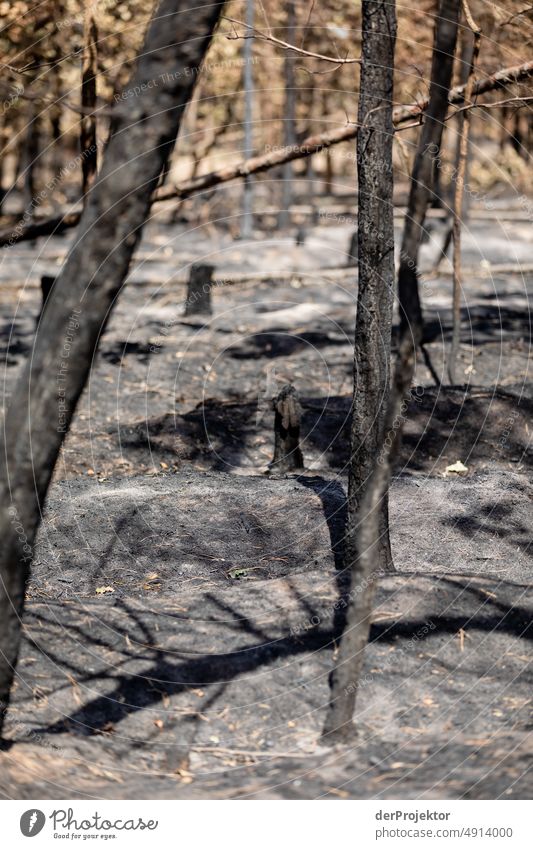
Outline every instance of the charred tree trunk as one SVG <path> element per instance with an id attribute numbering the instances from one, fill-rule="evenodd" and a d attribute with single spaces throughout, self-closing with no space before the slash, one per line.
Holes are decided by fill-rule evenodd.
<path id="1" fill-rule="evenodd" d="M 61 118 L 62 116 L 61 103 L 62 92 L 61 87 L 61 78 L 59 70 L 55 65 L 52 74 L 52 83 L 54 103 L 50 108 L 50 123 L 52 147 L 51 156 L 51 169 L 55 177 L 59 173 L 61 166 L 61 153 L 60 149 L 61 143 Z"/>
<path id="2" fill-rule="evenodd" d="M 441 176 L 441 156 L 440 149 L 435 161 L 433 175 L 433 195 L 430 207 L 439 209 L 443 207 L 444 204 L 443 199 L 443 194 Z"/>
<path id="3" fill-rule="evenodd" d="M 513 116 L 513 127 L 510 139 L 511 146 L 522 158 L 528 161 L 529 157 L 529 151 L 528 147 L 529 139 L 529 123 L 527 114 L 524 114 L 520 108 L 517 108 Z"/>
<path id="4" fill-rule="evenodd" d="M 286 51 L 284 63 L 285 85 L 285 100 L 283 120 L 284 136 L 284 145 L 290 147 L 296 145 L 296 99 L 295 76 L 295 55 L 290 51 Z M 279 218 L 279 228 L 285 228 L 289 226 L 291 221 L 291 210 L 293 195 L 293 162 L 288 162 L 283 166 L 282 177 L 282 188 L 281 211 Z M 295 27 L 296 23 L 295 12 L 295 0 L 286 0 L 286 42 L 295 43 L 296 37 Z"/>
<path id="5" fill-rule="evenodd" d="M 354 392 L 345 548 L 345 567 L 350 570 L 350 603 L 331 684 L 331 700 L 323 734 L 328 743 L 343 739 L 352 733 L 352 718 L 355 702 L 355 688 L 369 631 L 374 573 L 391 567 L 386 490 L 370 506 L 365 494 L 371 474 L 378 461 L 378 452 L 384 437 L 384 422 L 389 396 L 392 316 L 395 269 L 394 262 L 393 173 L 392 167 L 393 131 L 392 117 L 396 12 L 394 3 L 383 4 L 377 0 L 362 0 L 362 57 L 358 122 L 360 129 L 357 141 L 358 185 L 359 282 L 354 355 Z M 374 518 L 381 531 L 375 544 L 369 551 L 359 529 Z"/>
<path id="6" fill-rule="evenodd" d="M 80 143 L 82 158 L 82 196 L 85 197 L 95 178 L 97 170 L 97 130 L 95 113 L 97 93 L 96 89 L 97 71 L 97 48 L 98 34 L 95 20 L 91 6 L 88 5 L 85 12 L 84 35 L 84 45 L 82 63 L 81 105 L 85 114 L 82 115 L 80 125 Z"/>
<path id="7" fill-rule="evenodd" d="M 431 200 L 435 162 L 440 152 L 442 134 L 446 115 L 456 47 L 460 0 L 441 0 L 436 26 L 432 66 L 429 103 L 425 115 L 414 163 L 401 251 L 398 283 L 400 308 L 400 335 L 412 334 L 416 346 L 423 342 L 423 322 L 418 283 L 418 258 L 427 208 Z"/>
<path id="8" fill-rule="evenodd" d="M 62 87 L 62 77 L 63 41 L 61 37 L 60 22 L 66 17 L 65 8 L 63 0 L 54 0 L 53 13 L 57 28 L 52 37 L 51 42 L 53 49 L 53 63 L 50 69 L 48 76 L 52 101 L 48 111 L 50 126 L 51 144 L 49 156 L 49 165 L 54 177 L 58 176 L 62 166 L 62 155 L 61 127 L 63 106 L 62 101 L 63 92 Z"/>
<path id="9" fill-rule="evenodd" d="M 4 201 L 7 191 L 4 187 L 4 176 L 6 152 L 6 146 L 7 134 L 5 124 L 2 116 L 0 116 L 0 217 L 1 215 Z"/>
<path id="10" fill-rule="evenodd" d="M 88 375 L 95 350 L 125 278 L 151 204 L 151 197 L 162 169 L 173 148 L 182 116 L 194 84 L 194 76 L 185 71 L 200 66 L 222 8 L 218 5 L 197 6 L 190 0 L 162 0 L 149 28 L 129 88 L 130 95 L 117 103 L 113 113 L 111 133 L 102 167 L 88 199 L 80 223 L 79 234 L 47 302 L 27 367 L 16 389 L 6 415 L 0 454 L 1 469 L 0 480 L 0 723 L 6 712 L 19 646 L 26 583 L 43 503 L 60 449 Z M 159 86 L 147 87 L 156 78 Z"/>
<path id="11" fill-rule="evenodd" d="M 441 250 L 435 269 L 438 270 L 441 262 L 446 258 L 453 239 L 454 223 L 454 210 L 456 191 L 456 180 L 461 161 L 461 141 L 463 132 L 465 117 L 468 113 L 460 111 L 457 117 L 457 138 L 453 176 L 448 189 L 449 199 L 449 207 L 452 213 L 452 219 L 446 229 Z M 460 84 L 466 87 L 470 77 L 470 71 L 473 63 L 475 42 L 474 35 L 470 29 L 464 28 L 461 33 L 460 71 L 459 76 Z M 462 208 L 462 217 L 465 222 L 469 209 L 469 199 L 463 195 Z M 468 166 L 468 153 L 465 165 L 465 180 Z M 440 171 L 440 162 L 437 161 L 437 171 Z"/>
<path id="12" fill-rule="evenodd" d="M 459 0 L 443 0 L 437 20 L 432 67 L 429 105 L 414 165 L 399 271 L 399 285 L 401 324 L 400 344 L 391 397 L 372 469 L 361 500 L 356 548 L 358 559 L 353 573 L 346 617 L 346 625 L 332 677 L 331 701 L 323 733 L 325 740 L 330 743 L 345 741 L 354 735 L 352 718 L 370 625 L 375 586 L 377 556 L 381 546 L 380 507 L 387 492 L 392 462 L 400 444 L 403 424 L 402 407 L 408 394 L 414 374 L 416 359 L 416 347 L 422 340 L 422 319 L 418 294 L 417 259 L 427 207 L 430 201 L 433 166 L 432 152 L 438 152 L 447 105 L 457 31 Z M 380 63 L 382 71 L 386 64 L 383 57 Z M 378 26 L 377 31 L 386 31 L 386 27 Z M 376 7 L 377 3 L 368 3 L 364 5 Z M 359 261 L 361 266 L 362 254 L 360 250 Z M 360 244 L 362 238 L 360 221 Z M 364 89 L 362 81 L 361 97 Z"/>
<path id="13" fill-rule="evenodd" d="M 253 37 L 244 39 L 244 95 L 245 99 L 244 108 L 244 152 L 245 158 L 251 157 L 253 153 L 254 90 L 254 83 L 252 61 Z M 254 191 L 252 174 L 246 174 L 244 178 L 243 199 L 243 214 L 241 226 L 241 238 L 250 239 L 253 233 L 253 199 Z M 254 24 L 254 0 L 246 0 L 246 20 L 248 27 L 253 28 Z"/>
<path id="14" fill-rule="evenodd" d="M 39 157 L 41 120 L 39 114 L 39 107 L 34 103 L 29 103 L 29 118 L 26 133 L 26 137 L 24 149 L 24 180 L 23 184 L 24 206 L 29 216 L 33 217 L 37 203 L 36 197 L 37 191 L 36 184 L 37 162 Z"/>

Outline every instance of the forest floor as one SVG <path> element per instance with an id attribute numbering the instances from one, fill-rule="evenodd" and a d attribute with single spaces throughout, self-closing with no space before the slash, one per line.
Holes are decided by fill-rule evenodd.
<path id="1" fill-rule="evenodd" d="M 443 222 L 436 221 L 422 253 L 424 310 L 431 337 L 426 348 L 442 385 L 437 386 L 423 361 L 418 367 L 402 453 L 391 488 L 391 534 L 397 573 L 381 577 L 359 695 L 353 744 L 332 750 L 320 744 L 335 644 L 341 630 L 346 577 L 340 568 L 345 504 L 357 271 L 346 266 L 351 226 L 336 213 L 324 213 L 299 247 L 292 238 L 257 237 L 251 246 L 220 232 L 152 222 L 101 342 L 90 379 L 58 463 L 36 549 L 25 622 L 25 637 L 6 734 L 11 744 L 0 755 L 0 795 L 13 798 L 528 798 L 532 793 L 531 654 L 531 428 L 533 405 L 530 298 L 533 287 L 530 220 L 518 208 L 503 204 L 491 216 L 473 217 L 464 234 L 463 330 L 454 387 L 449 385 L 445 362 L 451 335 L 451 278 L 446 260 L 439 275 L 431 272 L 443 237 Z M 30 352 L 40 303 L 39 278 L 60 266 L 71 236 L 3 250 L 0 263 L 0 338 L 6 398 Z M 304 472 L 283 478 L 266 475 L 273 448 L 272 399 L 287 381 L 295 385 L 302 400 Z M 184 318 L 185 280 L 192 260 L 212 262 L 216 268 L 212 318 Z M 446 469 L 459 460 L 468 470 L 460 476 Z"/>

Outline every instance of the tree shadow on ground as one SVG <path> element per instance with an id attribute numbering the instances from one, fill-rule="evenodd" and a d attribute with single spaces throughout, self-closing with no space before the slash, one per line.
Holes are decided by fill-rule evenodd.
<path id="1" fill-rule="evenodd" d="M 533 416 L 533 401 L 507 392 L 472 386 L 467 390 L 456 388 L 441 390 L 418 388 L 414 390 L 406 417 L 406 425 L 399 465 L 413 471 L 426 471 L 434 466 L 436 458 L 447 458 L 449 451 L 469 464 L 519 461 L 533 466 L 533 456 L 528 428 Z M 207 400 L 191 411 L 181 415 L 171 414 L 121 427 L 119 433 L 120 444 L 125 451 L 146 452 L 158 461 L 172 458 L 218 471 L 229 471 L 239 467 L 258 468 L 267 464 L 273 445 L 273 416 L 268 398 L 227 402 L 215 398 Z M 305 462 L 318 469 L 330 469 L 340 473 L 346 473 L 349 461 L 350 429 L 352 402 L 350 396 L 301 397 L 302 414 L 301 443 Z"/>
<path id="2" fill-rule="evenodd" d="M 269 359 L 282 358 L 304 351 L 307 347 L 318 348 L 329 346 L 346 346 L 351 336 L 345 336 L 341 333 L 332 334 L 326 330 L 314 330 L 294 332 L 281 328 L 278 330 L 274 327 L 267 331 L 257 333 L 247 337 L 245 341 L 237 348 L 231 350 L 231 358 L 239 360 L 261 357 Z"/>
<path id="3" fill-rule="evenodd" d="M 514 511 L 512 505 L 502 503 L 498 501 L 490 501 L 482 505 L 476 505 L 475 512 L 466 513 L 457 513 L 449 515 L 443 520 L 443 524 L 458 531 L 467 538 L 475 537 L 480 541 L 484 540 L 503 539 L 510 543 L 516 548 L 531 556 L 533 541 L 531 537 L 531 528 L 513 518 Z M 517 494 L 523 494 L 524 499 L 529 499 L 530 495 L 527 487 L 515 484 L 514 488 Z"/>
<path id="4" fill-rule="evenodd" d="M 288 620 L 277 623 L 273 632 L 253 613 L 211 596 L 204 596 L 201 614 L 217 624 L 216 636 L 209 651 L 197 649 L 194 636 L 194 620 L 185 624 L 192 634 L 182 631 L 188 647 L 169 652 L 161 647 L 160 625 L 184 627 L 181 614 L 164 611 L 160 614 L 133 608 L 124 601 L 119 602 L 121 612 L 127 618 L 120 630 L 129 637 L 127 643 L 121 642 L 121 662 L 108 667 L 103 660 L 107 650 L 117 651 L 117 625 L 110 614 L 106 617 L 100 608 L 98 622 L 72 621 L 76 637 L 102 661 L 100 669 L 91 673 L 64 640 L 55 646 L 44 636 L 37 641 L 30 637 L 30 643 L 56 667 L 80 683 L 113 684 L 108 694 L 97 695 L 62 719 L 38 730 L 44 733 L 63 733 L 67 731 L 89 735 L 98 733 L 109 723 L 116 724 L 130 715 L 158 705 L 164 700 L 182 692 L 212 685 L 222 686 L 235 679 L 276 662 L 315 652 L 330 652 L 341 633 L 330 624 L 334 620 L 335 602 L 330 600 L 324 608 L 294 590 L 295 611 Z M 518 639 L 533 640 L 533 626 L 528 608 L 487 596 L 467 579 L 450 577 L 438 579 L 459 593 L 465 605 L 465 612 L 431 613 L 432 630 L 427 629 L 427 617 L 375 623 L 371 627 L 370 641 L 391 644 L 400 639 L 411 640 L 416 633 L 421 641 L 444 635 L 456 635 L 461 628 L 491 634 L 500 632 Z M 63 612 L 60 605 L 50 604 L 39 616 L 41 626 L 56 625 Z M 220 651 L 220 630 L 223 625 L 236 648 L 231 651 Z M 140 670 L 127 672 L 124 667 L 133 661 L 140 664 Z M 517 595 L 526 590 L 524 585 L 516 585 Z M 269 687 L 266 679 L 260 686 Z M 445 610 L 453 610 L 447 602 Z M 73 605 L 68 613 L 76 613 Z"/>

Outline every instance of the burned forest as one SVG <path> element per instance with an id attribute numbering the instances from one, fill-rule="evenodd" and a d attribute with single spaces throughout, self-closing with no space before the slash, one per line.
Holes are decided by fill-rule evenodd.
<path id="1" fill-rule="evenodd" d="M 533 10 L 517 0 L 428 0 L 408 6 L 380 0 L 230 0 L 200 6 L 188 0 L 47 0 L 0 3 L 0 345 L 3 383 L 0 464 L 0 799 L 7 800 L 373 800 L 528 800 L 533 792 L 531 719 L 533 378 L 529 368 L 533 282 Z M 19 822 L 24 836 L 45 827 L 29 808 Z"/>

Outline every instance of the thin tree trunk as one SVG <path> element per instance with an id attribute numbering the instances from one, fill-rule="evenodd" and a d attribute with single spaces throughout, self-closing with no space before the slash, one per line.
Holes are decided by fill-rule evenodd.
<path id="1" fill-rule="evenodd" d="M 394 261 L 393 174 L 392 168 L 393 130 L 392 116 L 396 14 L 394 3 L 383 4 L 378 0 L 362 0 L 362 59 L 358 121 L 360 128 L 357 143 L 359 212 L 358 229 L 359 283 L 354 356 L 354 402 L 352 426 L 345 556 L 345 565 L 351 572 L 350 598 L 355 599 L 348 607 L 346 625 L 332 677 L 331 701 L 323 732 L 328 742 L 341 739 L 351 732 L 351 723 L 355 702 L 355 688 L 351 685 L 358 678 L 368 634 L 372 600 L 373 574 L 391 563 L 384 507 L 387 493 L 370 505 L 365 494 L 383 439 L 384 418 L 389 396 L 392 313 L 395 269 Z M 382 532 L 370 551 L 365 549 L 361 529 L 370 518 L 369 508 Z"/>
<path id="2" fill-rule="evenodd" d="M 352 721 L 359 681 L 370 628 L 381 536 L 380 507 L 386 494 L 390 477 L 391 462 L 398 450 L 403 428 L 402 410 L 414 375 L 417 345 L 422 341 L 422 318 L 418 293 L 417 263 L 423 224 L 430 199 L 433 168 L 433 154 L 439 151 L 444 119 L 446 114 L 457 32 L 459 0 L 443 0 L 436 25 L 428 109 L 414 162 L 398 280 L 401 322 L 400 342 L 391 398 L 372 470 L 360 504 L 357 538 L 357 563 L 352 579 L 346 616 L 346 624 L 332 676 L 331 699 L 323 733 L 326 743 L 347 741 L 354 733 Z M 360 248 L 359 263 L 364 258 Z"/>
<path id="3" fill-rule="evenodd" d="M 251 157 L 253 153 L 254 89 L 252 58 L 253 38 L 246 38 L 244 42 L 244 95 L 245 99 L 244 108 L 244 154 L 245 158 Z M 248 173 L 244 178 L 243 199 L 243 212 L 241 228 L 241 237 L 248 239 L 253 235 L 253 177 Z M 254 27 L 254 0 L 246 0 L 246 22 L 249 27 Z"/>
<path id="4" fill-rule="evenodd" d="M 415 157 L 401 251 L 398 283 L 400 308 L 400 333 L 402 337 L 408 333 L 412 333 L 416 346 L 423 341 L 423 322 L 418 283 L 418 258 L 427 208 L 431 200 L 435 161 L 439 154 L 450 89 L 457 37 L 460 0 L 441 0 L 436 26 L 432 66 L 429 102 Z"/>
<path id="5" fill-rule="evenodd" d="M 465 110 L 460 110 L 457 116 L 457 137 L 453 177 L 450 183 L 449 192 L 449 207 L 452 212 L 451 221 L 446 228 L 441 250 L 435 266 L 435 273 L 439 270 L 441 264 L 447 256 L 453 238 L 454 224 L 453 212 L 456 192 L 456 182 L 455 178 L 459 169 L 461 154 L 461 143 L 465 114 Z M 475 42 L 472 31 L 465 27 L 461 34 L 461 47 L 459 76 L 460 84 L 465 86 L 465 99 L 466 97 L 466 85 L 469 80 Z M 469 206 L 468 199 L 463 196 L 462 207 L 463 222 L 465 220 Z M 466 170 L 468 166 L 468 155 L 465 167 L 465 181 L 466 179 Z M 438 166 L 437 171 L 440 171 L 440 162 L 437 162 Z"/>
<path id="6" fill-rule="evenodd" d="M 460 344 L 461 318 L 460 314 L 462 285 L 461 264 L 461 229 L 463 225 L 464 201 L 464 189 L 468 157 L 469 139 L 471 120 L 471 110 L 463 110 L 460 116 L 459 133 L 456 164 L 454 202 L 453 203 L 453 285 L 452 308 L 453 318 L 452 339 L 448 365 L 449 380 L 452 385 L 456 385 L 456 365 Z M 469 59 L 466 70 L 465 103 L 470 103 L 474 82 L 474 72 L 480 48 L 481 33 L 471 15 L 467 4 L 467 0 L 463 0 L 465 15 L 473 40 L 466 55 Z"/>
<path id="7" fill-rule="evenodd" d="M 89 3 L 86 7 L 84 25 L 84 41 L 82 65 L 81 103 L 82 109 L 92 112 L 96 109 L 97 91 L 96 85 L 97 79 L 97 51 L 98 33 L 92 7 Z M 97 170 L 97 127 L 95 114 L 85 114 L 81 116 L 80 127 L 80 145 L 82 157 L 82 196 L 85 198 L 95 178 Z"/>
<path id="8" fill-rule="evenodd" d="M 29 117 L 24 148 L 24 175 L 23 192 L 25 209 L 29 216 L 33 217 L 35 213 L 37 189 L 36 184 L 37 162 L 39 157 L 40 141 L 41 119 L 39 113 L 39 108 L 36 103 L 32 102 L 29 105 Z"/>
<path id="9" fill-rule="evenodd" d="M 284 60 L 284 71 L 285 99 L 283 119 L 284 146 L 289 147 L 296 145 L 296 99 L 295 76 L 295 56 L 291 51 L 287 51 Z M 282 178 L 282 189 L 281 210 L 279 218 L 279 228 L 285 228 L 290 225 L 293 194 L 293 162 L 288 162 L 283 165 Z M 295 27 L 296 23 L 295 10 L 295 0 L 286 0 L 286 42 L 295 43 L 296 39 Z"/>
<path id="10" fill-rule="evenodd" d="M 503 152 L 507 143 L 508 137 L 507 125 L 507 121 L 508 107 L 503 104 L 499 109 L 500 120 L 499 125 L 499 148 L 501 152 Z"/>
<path id="11" fill-rule="evenodd" d="M 54 103 L 50 108 L 50 123 L 52 147 L 50 159 L 50 167 L 54 177 L 59 173 L 61 166 L 61 120 L 62 114 L 61 101 L 62 93 L 60 68 L 56 65 L 52 70 L 52 87 Z"/>
<path id="12" fill-rule="evenodd" d="M 53 64 L 49 71 L 50 90 L 53 103 L 49 109 L 50 131 L 52 143 L 49 156 L 49 166 L 54 178 L 59 174 L 62 164 L 61 122 L 63 109 L 62 100 L 62 75 L 63 43 L 61 37 L 61 31 L 58 26 L 65 16 L 65 9 L 63 0 L 55 0 L 53 7 L 53 14 L 56 25 L 56 30 L 53 34 L 51 41 L 53 48 Z"/>
<path id="13" fill-rule="evenodd" d="M 6 154 L 8 135 L 8 131 L 3 117 L 0 115 L 0 214 L 1 216 L 4 201 L 7 191 L 4 187 L 4 177 L 6 158 Z"/>
<path id="14" fill-rule="evenodd" d="M 441 209 L 444 205 L 444 193 L 442 188 L 441 171 L 441 152 L 440 147 L 438 153 L 436 154 L 433 173 L 433 195 L 431 204 L 432 208 L 436 208 Z"/>
<path id="15" fill-rule="evenodd" d="M 26 369 L 16 389 L 5 419 L 0 461 L 0 723 L 6 712 L 18 652 L 26 582 L 43 503 L 61 446 L 89 374 L 92 359 L 126 275 L 151 204 L 151 198 L 162 169 L 172 151 L 186 102 L 190 99 L 195 77 L 186 71 L 201 64 L 222 8 L 219 4 L 198 6 L 191 0 L 162 0 L 149 29 L 128 89 L 114 110 L 110 137 L 102 167 L 88 199 L 81 221 L 78 236 L 49 298 Z"/>
<path id="16" fill-rule="evenodd" d="M 510 134 L 510 143 L 515 152 L 523 157 L 524 153 L 523 146 L 523 137 L 521 123 L 521 113 L 517 108 L 512 116 L 512 131 Z"/>

